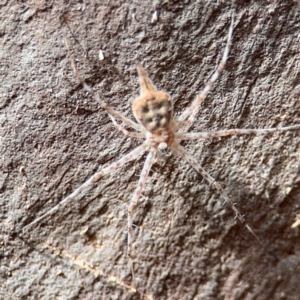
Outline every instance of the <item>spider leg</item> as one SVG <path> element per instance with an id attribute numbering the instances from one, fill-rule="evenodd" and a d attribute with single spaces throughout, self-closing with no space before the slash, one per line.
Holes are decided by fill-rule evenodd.
<path id="1" fill-rule="evenodd" d="M 256 129 L 233 129 L 217 131 L 212 131 L 193 133 L 175 133 L 175 139 L 180 140 L 188 140 L 203 139 L 221 137 L 233 135 L 252 134 L 263 134 L 275 132 L 291 130 L 300 128 L 300 123 L 299 125 L 295 125 L 284 127 L 278 128 Z"/>
<path id="2" fill-rule="evenodd" d="M 66 37 L 64 37 L 65 44 L 68 52 L 68 54 L 71 64 L 73 70 L 75 75 L 80 82 L 83 86 L 85 90 L 93 96 L 95 100 L 99 103 L 102 108 L 106 110 L 109 114 L 118 119 L 128 126 L 138 131 L 142 131 L 142 126 L 138 124 L 127 118 L 118 112 L 116 111 L 106 103 L 99 98 L 98 94 L 95 93 L 86 83 L 77 70 L 75 64 L 73 57 L 72 57 L 68 41 Z"/>
<path id="3" fill-rule="evenodd" d="M 39 222 L 48 216 L 53 214 L 62 207 L 66 205 L 82 192 L 89 186 L 96 182 L 105 175 L 110 173 L 126 164 L 127 162 L 131 161 L 144 154 L 150 146 L 146 142 L 117 161 L 108 166 L 100 171 L 96 173 L 91 177 L 83 184 L 79 187 L 72 193 L 51 209 L 33 221 L 22 228 L 24 230 L 35 224 Z"/>
<path id="4" fill-rule="evenodd" d="M 133 222 L 133 214 L 139 198 L 142 192 L 147 178 L 151 168 L 154 163 L 155 163 L 156 159 L 156 155 L 154 151 L 150 149 L 150 151 L 147 157 L 142 170 L 138 183 L 137 187 L 135 190 L 129 205 L 128 210 L 128 246 L 127 253 L 130 267 L 133 279 L 135 281 L 134 271 L 132 259 L 132 254 L 133 232 L 132 228 Z"/>
<path id="5" fill-rule="evenodd" d="M 228 35 L 226 46 L 223 55 L 222 59 L 216 70 L 207 83 L 205 87 L 198 97 L 194 100 L 190 106 L 180 115 L 178 119 L 179 123 L 181 123 L 185 121 L 189 124 L 193 123 L 193 122 L 198 111 L 199 106 L 203 101 L 206 97 L 208 93 L 224 69 L 228 56 L 232 38 L 234 19 L 234 15 L 232 15 L 232 19 Z"/>
<path id="6" fill-rule="evenodd" d="M 117 123 L 115 119 L 112 115 L 109 114 L 109 116 L 111 119 L 113 123 L 116 128 L 117 129 L 127 136 L 139 138 L 143 138 L 145 137 L 145 133 L 143 132 L 132 132 L 127 130 Z"/>
<path id="7" fill-rule="evenodd" d="M 175 155 L 180 157 L 184 159 L 202 176 L 211 184 L 215 186 L 215 187 L 219 192 L 221 196 L 234 212 L 236 216 L 240 221 L 256 239 L 263 247 L 263 245 L 262 241 L 259 238 L 254 232 L 243 216 L 238 210 L 225 192 L 219 183 L 216 182 L 214 178 L 207 173 L 198 163 L 193 157 L 193 156 L 186 151 L 185 148 L 175 142 L 171 147 L 171 149 L 174 154 Z"/>

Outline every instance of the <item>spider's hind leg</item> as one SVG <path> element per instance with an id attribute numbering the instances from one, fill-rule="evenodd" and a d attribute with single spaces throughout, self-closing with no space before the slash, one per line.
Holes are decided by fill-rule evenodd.
<path id="1" fill-rule="evenodd" d="M 218 190 L 221 196 L 234 212 L 236 216 L 240 221 L 255 238 L 263 247 L 264 245 L 257 235 L 256 235 L 251 227 L 246 221 L 244 217 L 238 210 L 228 196 L 219 183 L 216 182 L 214 178 L 207 173 L 198 163 L 193 157 L 193 156 L 188 153 L 183 147 L 176 143 L 171 148 L 172 152 L 177 156 L 182 158 L 186 161 L 204 178 Z"/>
<path id="2" fill-rule="evenodd" d="M 117 161 L 91 176 L 87 181 L 80 186 L 68 196 L 55 206 L 51 209 L 30 223 L 25 226 L 21 229 L 22 231 L 41 221 L 47 217 L 53 214 L 61 208 L 63 207 L 73 200 L 90 186 L 104 176 L 123 166 L 128 162 L 133 160 L 137 158 L 145 153 L 149 147 L 147 143 L 144 143 Z"/>
<path id="3" fill-rule="evenodd" d="M 131 200 L 128 209 L 128 246 L 127 253 L 129 261 L 129 263 L 132 275 L 134 282 L 136 282 L 136 277 L 135 279 L 132 257 L 132 253 L 133 233 L 132 227 L 133 225 L 133 216 L 136 205 L 137 207 L 138 200 L 144 188 L 146 180 L 149 174 L 151 168 L 154 163 L 155 163 L 156 159 L 156 155 L 155 151 L 152 150 L 154 149 L 150 149 L 150 151 L 147 157 L 142 170 L 138 183 Z"/>

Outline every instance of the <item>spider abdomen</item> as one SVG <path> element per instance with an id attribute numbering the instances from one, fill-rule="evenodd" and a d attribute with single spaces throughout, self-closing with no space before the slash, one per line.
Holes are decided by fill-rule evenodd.
<path id="1" fill-rule="evenodd" d="M 133 104 L 133 109 L 134 115 L 138 122 L 145 127 L 147 131 L 154 132 L 164 129 L 168 126 L 172 118 L 172 114 L 173 110 L 172 103 L 167 94 L 162 92 L 155 93 L 148 93 L 136 99 Z"/>

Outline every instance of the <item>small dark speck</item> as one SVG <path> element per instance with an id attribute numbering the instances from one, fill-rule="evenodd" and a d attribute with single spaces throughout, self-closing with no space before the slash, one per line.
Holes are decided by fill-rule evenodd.
<path id="1" fill-rule="evenodd" d="M 164 106 L 164 103 L 160 102 L 156 103 L 155 104 L 154 102 L 153 107 L 154 110 L 158 110 Z"/>
<path id="2" fill-rule="evenodd" d="M 147 106 L 143 106 L 142 109 L 142 113 L 148 113 L 149 111 L 149 107 Z"/>

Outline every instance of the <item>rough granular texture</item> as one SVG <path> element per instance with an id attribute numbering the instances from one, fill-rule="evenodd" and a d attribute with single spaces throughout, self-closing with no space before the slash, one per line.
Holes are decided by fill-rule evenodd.
<path id="1" fill-rule="evenodd" d="M 105 177 L 85 195 L 36 226 L 21 234 L 14 233 L 54 206 L 94 173 L 139 145 L 140 141 L 126 137 L 116 130 L 107 115 L 78 83 L 72 72 L 62 36 L 68 36 L 78 69 L 92 88 L 108 104 L 132 120 L 131 104 L 140 91 L 134 61 L 142 62 L 158 88 L 171 95 L 176 113 L 182 112 L 196 96 L 219 63 L 226 40 L 232 8 L 228 2 L 184 1 L 74 1 L 22 1 L 0 2 L 0 221 L 0 299 L 143 299 L 140 294 L 133 293 L 131 276 L 126 255 L 128 203 L 136 186 L 144 159 L 127 165 L 119 171 Z M 299 248 L 299 228 L 290 228 L 300 214 L 299 130 L 265 136 L 244 136 L 182 143 L 223 187 L 266 246 L 262 248 L 234 217 L 229 207 L 223 206 L 219 193 L 184 162 L 168 155 L 164 166 L 154 165 L 134 216 L 134 261 L 138 280 L 145 299 L 298 299 L 300 293 Z M 299 28 L 300 16 L 298 2 L 286 0 L 266 3 L 236 1 L 233 43 L 225 70 L 201 107 L 192 131 L 238 128 L 262 128 L 300 124 Z"/>

